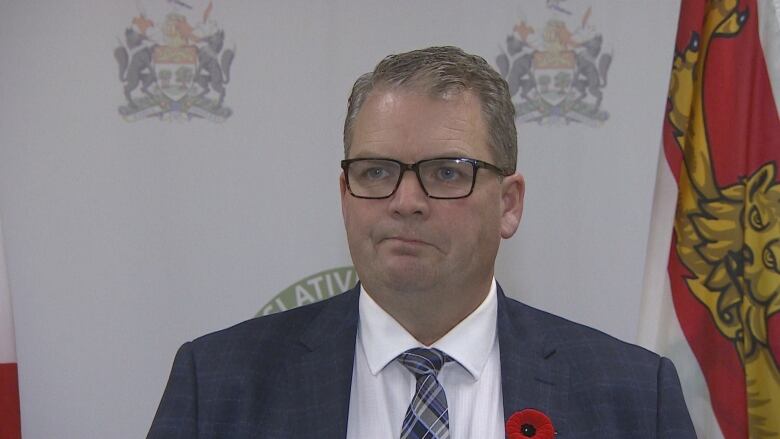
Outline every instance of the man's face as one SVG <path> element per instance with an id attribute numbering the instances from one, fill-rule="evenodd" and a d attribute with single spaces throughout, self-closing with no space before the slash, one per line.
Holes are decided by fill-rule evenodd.
<path id="1" fill-rule="evenodd" d="M 340 182 L 343 214 L 351 255 L 359 277 L 368 291 L 384 289 L 415 291 L 452 285 L 467 288 L 489 284 L 493 274 L 493 266 L 501 238 L 509 238 L 516 230 L 522 209 L 523 181 L 519 174 L 501 179 L 492 171 L 479 168 L 473 193 L 467 198 L 445 200 L 427 198 L 413 172 L 405 172 L 396 192 L 388 199 L 359 199 L 349 194 L 343 173 Z M 437 157 L 465 157 L 496 163 L 488 145 L 486 127 L 482 117 L 479 99 L 468 91 L 445 99 L 436 99 L 415 91 L 397 90 L 374 90 L 367 98 L 354 123 L 351 150 L 348 158 L 388 158 L 410 163 Z"/>

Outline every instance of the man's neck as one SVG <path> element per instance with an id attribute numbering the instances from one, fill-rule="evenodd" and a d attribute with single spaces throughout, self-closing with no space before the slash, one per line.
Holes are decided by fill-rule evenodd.
<path id="1" fill-rule="evenodd" d="M 430 346 L 442 337 L 469 315 L 482 303 L 489 292 L 493 281 L 492 276 L 486 281 L 477 286 L 452 288 L 434 288 L 426 290 L 408 291 L 398 291 L 391 289 L 364 285 L 365 290 L 378 305 L 391 316 L 418 341 L 426 346 Z"/>

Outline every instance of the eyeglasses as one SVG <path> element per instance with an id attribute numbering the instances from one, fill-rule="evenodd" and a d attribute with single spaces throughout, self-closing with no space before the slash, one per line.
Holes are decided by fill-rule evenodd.
<path id="1" fill-rule="evenodd" d="M 490 163 L 470 158 L 452 158 L 448 157 L 423 160 L 410 164 L 391 159 L 362 158 L 342 160 L 341 166 L 345 173 L 346 184 L 350 193 L 357 198 L 376 199 L 383 199 L 392 196 L 400 185 L 403 176 L 406 171 L 414 171 L 423 190 L 428 197 L 436 199 L 455 199 L 468 197 L 473 191 L 478 168 L 483 168 L 491 170 L 502 176 L 512 175 L 512 171 L 502 169 Z"/>

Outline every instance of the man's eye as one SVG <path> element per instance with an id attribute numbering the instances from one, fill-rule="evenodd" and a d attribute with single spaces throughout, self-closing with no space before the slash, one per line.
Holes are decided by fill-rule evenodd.
<path id="1" fill-rule="evenodd" d="M 436 170 L 435 175 L 437 179 L 444 181 L 453 181 L 459 179 L 461 176 L 459 172 L 455 169 L 450 167 L 441 167 Z"/>
<path id="2" fill-rule="evenodd" d="M 373 167 L 366 170 L 364 174 L 367 179 L 375 180 L 385 178 L 389 176 L 389 172 L 385 169 L 380 167 Z"/>

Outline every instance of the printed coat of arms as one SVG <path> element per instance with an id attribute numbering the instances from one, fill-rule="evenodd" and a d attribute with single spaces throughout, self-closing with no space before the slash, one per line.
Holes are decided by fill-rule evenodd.
<path id="1" fill-rule="evenodd" d="M 148 118 L 157 118 L 163 120 L 190 120 L 198 117 L 220 123 L 230 117 L 232 110 L 224 105 L 227 85 L 230 79 L 230 68 L 235 55 L 235 49 L 224 49 L 225 33 L 211 16 L 213 5 L 211 1 L 201 12 L 195 11 L 195 6 L 178 0 L 165 0 L 165 10 L 158 10 L 161 19 L 153 18 L 139 6 L 139 14 L 132 19 L 131 26 L 125 29 L 124 37 L 113 53 L 119 68 L 119 78 L 122 84 L 125 103 L 118 108 L 119 114 L 127 121 L 136 121 Z M 191 24 L 192 16 L 196 17 L 196 25 Z"/>
<path id="2" fill-rule="evenodd" d="M 609 118 L 609 113 L 602 108 L 603 90 L 607 84 L 607 75 L 612 59 L 612 53 L 602 52 L 603 36 L 589 22 L 592 11 L 590 7 L 578 18 L 562 4 L 563 0 L 545 0 L 546 22 L 530 23 L 523 18 L 519 19 L 511 34 L 507 36 L 505 45 L 501 47 L 502 52 L 496 59 L 498 70 L 508 83 L 515 107 L 518 122 L 536 122 L 540 124 L 581 123 L 598 126 Z"/>

